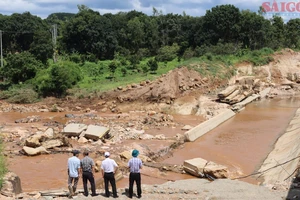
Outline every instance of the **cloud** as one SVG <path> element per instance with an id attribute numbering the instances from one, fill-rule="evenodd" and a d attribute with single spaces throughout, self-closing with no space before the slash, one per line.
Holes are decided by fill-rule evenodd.
<path id="1" fill-rule="evenodd" d="M 47 17 L 49 14 L 57 12 L 65 12 L 76 13 L 78 12 L 77 5 L 85 5 L 94 10 L 98 10 L 101 14 L 110 13 L 125 12 L 135 10 L 143 12 L 151 16 L 153 7 L 161 11 L 165 14 L 169 13 L 180 14 L 185 13 L 192 16 L 200 16 L 205 15 L 206 11 L 217 5 L 230 4 L 234 5 L 241 10 L 245 10 L 248 9 L 256 12 L 265 0 L 217 0 L 0 0 L 0 13 L 4 14 L 21 13 L 28 11 L 43 18 Z"/>

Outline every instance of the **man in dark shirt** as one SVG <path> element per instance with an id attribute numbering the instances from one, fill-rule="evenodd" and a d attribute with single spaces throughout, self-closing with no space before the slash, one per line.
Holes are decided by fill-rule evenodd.
<path id="1" fill-rule="evenodd" d="M 81 160 L 82 178 L 83 178 L 84 194 L 86 196 L 88 196 L 89 192 L 88 191 L 87 185 L 87 181 L 89 181 L 91 185 L 92 196 L 97 196 L 95 189 L 95 182 L 94 178 L 95 170 L 94 166 L 95 166 L 93 159 L 89 157 L 89 153 L 88 151 L 84 151 L 83 156 L 84 154 L 84 158 Z"/>
<path id="2" fill-rule="evenodd" d="M 130 159 L 128 163 L 128 166 L 130 170 L 129 183 L 129 198 L 132 198 L 133 194 L 133 188 L 134 182 L 136 182 L 137 188 L 137 192 L 138 198 L 141 198 L 142 191 L 141 190 L 141 179 L 140 170 L 142 167 L 142 163 L 141 159 L 137 158 L 138 154 L 139 156 L 139 151 L 135 149 L 135 150 L 132 151 L 132 156 L 134 157 Z"/>

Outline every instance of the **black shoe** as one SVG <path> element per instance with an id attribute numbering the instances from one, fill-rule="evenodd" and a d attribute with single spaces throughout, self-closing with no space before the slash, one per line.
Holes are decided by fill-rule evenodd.
<path id="1" fill-rule="evenodd" d="M 132 196 L 129 195 L 128 198 L 132 199 Z"/>
<path id="2" fill-rule="evenodd" d="M 119 196 L 118 195 L 114 195 L 113 198 L 118 198 Z"/>
<path id="3" fill-rule="evenodd" d="M 141 198 L 143 196 L 140 195 L 136 198 Z"/>
<path id="4" fill-rule="evenodd" d="M 93 194 L 90 196 L 95 197 L 93 196 L 98 196 L 100 194 Z"/>

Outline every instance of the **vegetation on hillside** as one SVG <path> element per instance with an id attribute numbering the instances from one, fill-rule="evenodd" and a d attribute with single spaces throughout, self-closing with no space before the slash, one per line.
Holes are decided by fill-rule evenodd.
<path id="1" fill-rule="evenodd" d="M 0 29 L 3 33 L 4 66 L 0 68 L 1 89 L 0 98 L 19 103 L 31 103 L 41 97 L 50 96 L 60 97 L 70 94 L 76 94 L 81 97 L 91 93 L 95 94 L 126 84 L 154 78 L 178 66 L 189 65 L 204 75 L 220 78 L 228 78 L 232 73 L 228 71 L 227 75 L 218 73 L 238 62 L 243 61 L 251 62 L 255 65 L 262 65 L 272 61 L 271 53 L 276 50 L 287 47 L 300 48 L 299 19 L 293 19 L 285 24 L 281 17 L 275 16 L 271 19 L 265 19 L 262 15 L 246 10 L 240 10 L 232 5 L 221 5 L 208 10 L 204 16 L 194 17 L 185 14 L 181 15 L 169 13 L 164 14 L 153 7 L 153 15 L 149 16 L 137 11 L 121 12 L 114 14 L 101 14 L 83 5 L 79 5 L 77 14 L 63 13 L 53 13 L 45 20 L 26 12 L 22 14 L 15 13 L 10 16 L 0 15 Z M 57 27 L 57 38 L 53 35 L 55 27 Z"/>

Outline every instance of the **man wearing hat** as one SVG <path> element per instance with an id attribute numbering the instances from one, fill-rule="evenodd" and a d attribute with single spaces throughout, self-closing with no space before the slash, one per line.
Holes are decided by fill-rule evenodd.
<path id="1" fill-rule="evenodd" d="M 118 197 L 117 192 L 115 179 L 114 175 L 118 168 L 118 166 L 116 162 L 112 159 L 109 158 L 110 154 L 109 152 L 105 152 L 104 157 L 105 155 L 105 159 L 106 160 L 102 161 L 101 167 L 102 175 L 104 179 L 105 187 L 105 194 L 107 198 L 108 196 L 109 198 L 110 194 L 108 186 L 109 181 L 112 187 L 113 195 L 114 198 L 116 198 Z"/>
<path id="2" fill-rule="evenodd" d="M 133 185 L 135 180 L 137 187 L 137 192 L 138 198 L 141 198 L 142 191 L 141 190 L 141 180 L 140 169 L 142 169 L 142 163 L 141 159 L 137 158 L 138 154 L 139 156 L 139 151 L 135 149 L 132 152 L 132 156 L 134 157 L 130 159 L 128 163 L 128 166 L 130 170 L 129 183 L 129 198 L 132 198 L 133 194 Z"/>
<path id="3" fill-rule="evenodd" d="M 71 197 L 74 196 L 77 186 L 79 178 L 80 170 L 80 161 L 78 157 L 80 152 L 77 150 L 73 150 L 73 156 L 68 159 L 68 188 L 70 193 L 69 194 L 69 198 L 73 198 Z M 72 187 L 72 185 L 73 181 L 74 183 Z"/>

